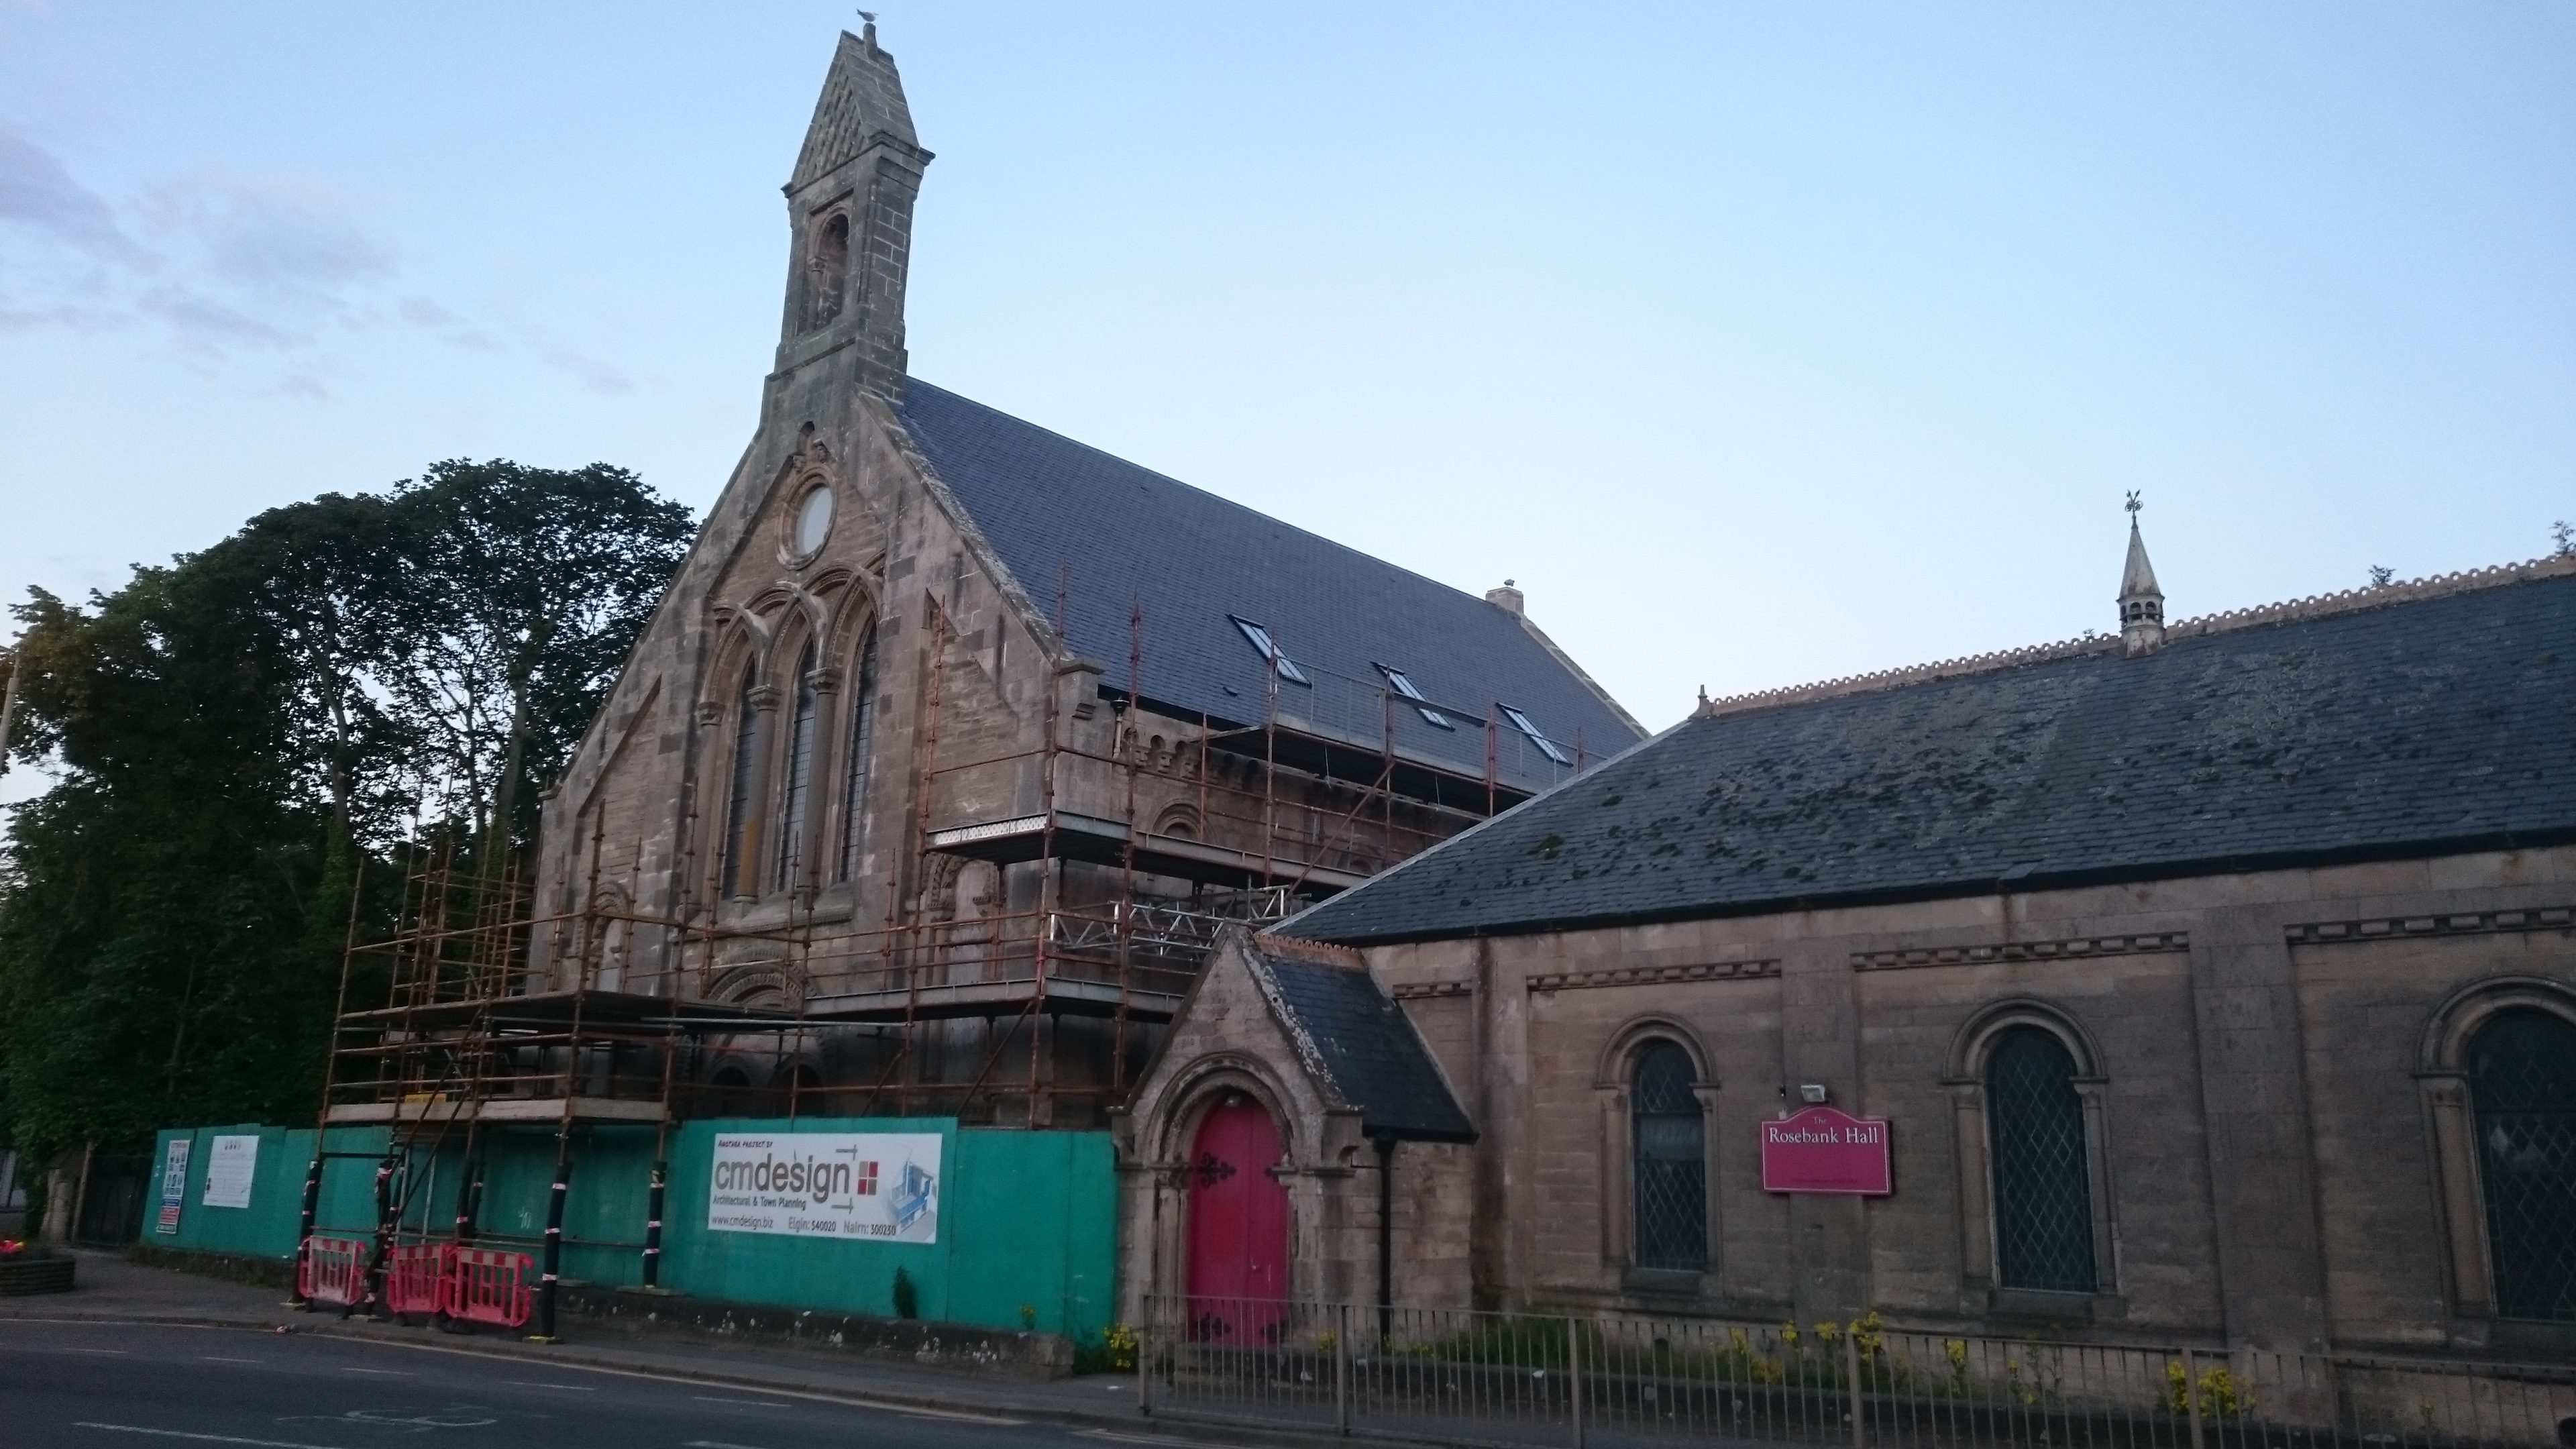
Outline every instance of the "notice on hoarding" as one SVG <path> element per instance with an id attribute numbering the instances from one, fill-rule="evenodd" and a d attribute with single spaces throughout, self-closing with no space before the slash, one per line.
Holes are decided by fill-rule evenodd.
<path id="1" fill-rule="evenodd" d="M 180 1227 L 192 1140 L 185 1137 L 174 1137 L 168 1141 L 161 1181 L 160 1205 L 155 1224 L 156 1234 L 177 1235 Z"/>
<path id="2" fill-rule="evenodd" d="M 710 1230 L 924 1244 L 936 1242 L 942 1138 L 937 1134 L 849 1134 L 799 1133 L 757 1136 L 719 1135 L 712 1149 L 708 1222 Z"/>
<path id="3" fill-rule="evenodd" d="M 1882 1119 L 1858 1119 L 1831 1107 L 1816 1107 L 1762 1124 L 1761 1158 L 1763 1187 L 1766 1192 L 1871 1195 L 1890 1195 L 1891 1179 L 1888 1123 Z"/>
<path id="4" fill-rule="evenodd" d="M 201 1198 L 202 1206 L 247 1209 L 251 1204 L 251 1194 L 257 1165 L 259 1138 L 255 1135 L 218 1135 L 212 1139 Z"/>

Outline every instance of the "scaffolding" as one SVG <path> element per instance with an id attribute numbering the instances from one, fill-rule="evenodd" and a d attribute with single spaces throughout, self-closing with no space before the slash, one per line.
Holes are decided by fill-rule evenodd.
<path id="1" fill-rule="evenodd" d="M 693 813 L 678 878 L 693 885 L 667 913 L 640 909 L 641 842 L 623 882 L 601 880 L 605 812 L 593 813 L 587 851 L 561 850 L 544 911 L 515 861 L 461 860 L 459 841 L 433 838 L 406 849 L 399 916 L 381 938 L 359 940 L 353 909 L 315 1159 L 304 1187 L 304 1235 L 309 1240 L 327 1158 L 330 1128 L 383 1127 L 367 1298 L 380 1302 L 389 1258 L 417 1243 L 517 1243 L 543 1255 L 535 1306 L 539 1336 L 552 1336 L 568 1172 L 584 1134 L 606 1125 L 654 1129 L 647 1219 L 635 1250 L 646 1289 L 656 1287 L 669 1131 L 692 1117 L 945 1116 L 971 1124 L 1034 1128 L 1099 1125 L 1135 1084 L 1225 926 L 1262 928 L 1468 827 L 1583 766 L 1583 750 L 1505 724 L 1500 703 L 1473 711 L 1426 698 L 1393 677 L 1359 681 L 1273 654 L 1262 720 L 1245 725 L 1169 710 L 1141 689 L 1143 613 L 1132 609 L 1125 688 L 1103 685 L 1069 711 L 1051 687 L 1036 745 L 943 763 L 938 745 L 950 640 L 935 614 L 909 841 L 884 881 L 885 920 L 873 926 L 820 910 L 811 869 L 773 924 L 751 925 L 720 896 L 725 850 L 702 849 Z M 543 1234 L 513 1238 L 478 1221 L 482 1152 L 491 1133 L 552 1130 L 555 1166 Z M 1398 742 L 1400 710 L 1465 737 L 1482 720 L 1482 777 Z M 932 881 L 954 882 L 968 862 L 991 865 L 1004 909 L 964 920 L 934 908 Z M 749 957 L 771 970 L 779 988 L 760 1001 L 713 999 L 715 977 Z M 1067 713 L 1088 721 L 1102 703 L 1113 712 L 1107 749 L 1068 739 Z M 626 989 L 634 962 L 664 962 L 645 990 Z M 1300 711 L 1281 708 L 1284 671 L 1299 671 Z M 835 1081 L 812 1065 L 827 1044 L 840 1049 Z M 756 1083 L 737 1064 L 766 1055 L 769 1081 Z M 566 863 L 586 854 L 590 865 L 576 887 Z M 442 1158 L 460 1165 L 443 1189 L 436 1178 Z M 1008 899 L 1014 867 L 1025 899 Z"/>

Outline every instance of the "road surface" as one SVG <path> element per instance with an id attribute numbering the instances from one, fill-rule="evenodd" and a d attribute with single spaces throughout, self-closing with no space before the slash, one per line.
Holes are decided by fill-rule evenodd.
<path id="1" fill-rule="evenodd" d="M 0 1445 L 8 1449 L 380 1449 L 839 1449 L 1117 1449 L 1129 1445 L 1195 1449 L 1183 1437 L 1073 1430 L 1061 1425 L 694 1383 L 418 1345 L 222 1329 L 0 1320 Z"/>

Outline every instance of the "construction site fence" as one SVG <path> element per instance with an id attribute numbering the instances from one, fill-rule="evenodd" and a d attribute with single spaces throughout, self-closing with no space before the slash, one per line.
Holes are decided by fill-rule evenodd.
<path id="1" fill-rule="evenodd" d="M 1459 1442 L 1597 1447 L 1699 1440 L 1900 1449 L 2550 1449 L 2576 1444 L 2576 1366 L 2460 1362 L 2417 1358 L 2122 1345 L 1887 1329 L 1876 1315 L 1803 1327 L 1625 1316 L 1573 1317 L 1347 1304 L 1172 1297 L 1147 1299 L 1135 1346 L 1139 1400 L 1148 1412 Z"/>
<path id="2" fill-rule="evenodd" d="M 473 1321 L 502 1299 L 501 1254 L 542 1261 L 559 1146 L 565 1166 L 558 1273 L 564 1283 L 624 1289 L 644 1286 L 648 1248 L 655 1249 L 654 1287 L 707 1300 L 894 1317 L 902 1305 L 923 1319 L 1006 1330 L 1033 1329 L 1099 1342 L 1115 1311 L 1116 1177 L 1107 1133 L 969 1129 L 946 1117 L 723 1118 L 672 1124 L 579 1124 L 560 1143 L 555 1126 L 484 1124 L 469 1140 L 464 1127 L 426 1128 L 405 1142 L 382 1128 L 333 1128 L 316 1183 L 315 1245 L 358 1243 L 358 1272 L 375 1271 L 381 1246 L 388 1311 L 435 1312 L 435 1280 L 450 1276 L 463 1294 L 445 1311 Z M 715 1228 L 710 1185 L 718 1138 L 781 1138 L 805 1133 L 934 1135 L 939 1139 L 935 1234 L 927 1241 L 864 1240 Z M 339 1266 L 352 1249 L 300 1254 L 304 1187 L 314 1164 L 314 1132 L 255 1125 L 165 1130 L 155 1161 L 168 1162 L 173 1141 L 185 1141 L 186 1169 L 170 1233 L 160 1233 L 160 1182 L 142 1214 L 142 1238 L 163 1248 Z M 206 1166 L 226 1136 L 251 1142 L 226 1148 L 210 1203 Z M 663 1168 L 658 1240 L 651 1236 L 656 1160 Z M 245 1160 L 250 1166 L 246 1206 L 231 1207 Z"/>

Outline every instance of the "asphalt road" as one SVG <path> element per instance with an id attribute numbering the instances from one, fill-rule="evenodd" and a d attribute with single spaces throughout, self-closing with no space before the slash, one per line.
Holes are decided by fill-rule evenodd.
<path id="1" fill-rule="evenodd" d="M 0 1449 L 218 1449 L 224 1445 L 303 1449 L 778 1449 L 932 1449 L 1115 1449 L 1134 1443 L 1184 1449 L 1182 1440 L 1070 1430 L 1063 1426 L 699 1384 L 436 1349 L 303 1335 L 109 1324 L 0 1321 Z"/>

